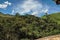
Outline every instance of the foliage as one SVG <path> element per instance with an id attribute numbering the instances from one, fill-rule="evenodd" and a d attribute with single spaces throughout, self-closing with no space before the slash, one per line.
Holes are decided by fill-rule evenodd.
<path id="1" fill-rule="evenodd" d="M 37 17 L 32 15 L 24 15 L 24 16 L 22 15 L 22 16 L 17 13 L 15 16 L 11 16 L 11 15 L 9 15 L 7 16 L 2 14 L 3 16 L 0 16 L 0 40 L 33 40 L 37 38 L 45 37 L 45 36 L 54 35 L 54 34 L 59 34 L 60 33 L 60 25 L 56 22 L 54 20 L 52 20 L 52 18 L 50 18 L 50 16 L 48 15 L 47 14 L 45 15 L 46 17 L 44 18 Z M 4 16 L 4 17 L 3 17 Z"/>

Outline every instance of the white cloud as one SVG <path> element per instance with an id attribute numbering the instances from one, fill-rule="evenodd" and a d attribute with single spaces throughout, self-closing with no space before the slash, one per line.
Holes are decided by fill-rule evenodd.
<path id="1" fill-rule="evenodd" d="M 46 9 L 45 8 L 44 13 L 48 12 L 48 9 Z"/>
<path id="2" fill-rule="evenodd" d="M 3 3 L 6 3 L 4 4 L 11 5 L 11 3 L 7 1 Z"/>
<path id="3" fill-rule="evenodd" d="M 8 4 L 10 7 L 11 3 L 7 1 L 5 2 L 1 4 L 0 3 L 0 8 L 4 9 L 7 8 Z"/>
<path id="4" fill-rule="evenodd" d="M 11 14 L 15 14 L 13 13 L 16 11 L 12 10 Z"/>
<path id="5" fill-rule="evenodd" d="M 18 4 L 16 8 L 15 7 L 15 12 L 18 12 L 23 15 L 24 14 L 28 13 L 28 15 L 30 11 L 32 16 L 33 15 L 39 14 L 44 12 L 45 14 L 48 10 L 48 7 L 45 5 L 44 5 L 41 3 L 37 1 L 33 0 L 25 0 L 22 4 Z M 32 11 L 32 12 L 31 13 L 31 11 Z"/>

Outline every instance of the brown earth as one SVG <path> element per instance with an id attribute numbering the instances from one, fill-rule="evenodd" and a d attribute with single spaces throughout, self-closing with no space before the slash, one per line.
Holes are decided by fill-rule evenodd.
<path id="1" fill-rule="evenodd" d="M 38 39 L 36 40 L 60 40 L 60 35 L 52 35 L 54 36 L 50 36 Z"/>

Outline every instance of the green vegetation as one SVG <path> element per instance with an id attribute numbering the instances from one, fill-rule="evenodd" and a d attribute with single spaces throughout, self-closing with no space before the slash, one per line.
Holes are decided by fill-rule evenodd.
<path id="1" fill-rule="evenodd" d="M 60 12 L 56 13 L 54 13 L 49 15 L 52 20 L 58 22 L 56 23 L 60 24 Z M 46 18 L 46 16 L 41 17 L 44 18 Z"/>
<path id="2" fill-rule="evenodd" d="M 54 16 L 55 14 L 53 15 L 53 14 L 51 16 L 46 14 L 43 18 L 37 17 L 32 15 L 24 15 L 24 16 L 23 15 L 19 15 L 19 13 L 16 14 L 16 15 L 13 16 L 12 15 L 3 14 L 1 13 L 1 15 L 0 15 L 0 40 L 33 40 L 38 38 L 45 37 L 45 36 L 54 35 L 54 34 L 60 34 L 60 26 L 59 23 L 57 23 L 58 22 L 58 19 L 56 20 L 57 17 L 59 16 L 56 16 L 56 17 Z M 55 19 L 53 20 L 53 18 Z M 59 14 L 58 14 L 59 15 Z M 52 17 L 53 16 L 53 17 Z M 54 17 L 55 17 L 55 18 Z"/>

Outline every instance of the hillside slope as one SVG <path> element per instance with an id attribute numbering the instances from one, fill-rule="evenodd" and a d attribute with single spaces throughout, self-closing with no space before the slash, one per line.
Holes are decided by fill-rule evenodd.
<path id="1" fill-rule="evenodd" d="M 46 14 L 47 17 L 46 18 L 42 18 L 31 15 L 19 15 L 18 13 L 15 15 L 1 14 L 0 15 L 0 40 L 18 40 L 25 39 L 23 40 L 27 39 L 34 40 L 35 39 L 44 37 L 57 34 L 60 34 L 60 25 L 58 24 L 53 20 L 52 19 L 52 15 L 50 18 L 48 14 L 48 17 Z"/>
<path id="2" fill-rule="evenodd" d="M 55 21 L 59 24 L 60 24 L 60 12 L 56 13 L 54 13 L 49 15 L 51 19 Z M 46 18 L 46 16 L 43 16 L 43 18 Z"/>

